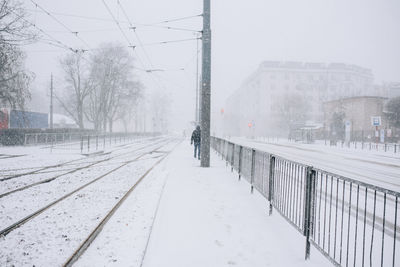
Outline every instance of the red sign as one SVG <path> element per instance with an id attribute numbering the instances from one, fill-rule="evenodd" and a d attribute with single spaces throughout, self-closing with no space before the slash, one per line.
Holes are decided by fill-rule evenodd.
<path id="1" fill-rule="evenodd" d="M 1 109 L 0 112 L 0 129 L 7 129 L 8 127 L 8 113 L 7 109 Z"/>

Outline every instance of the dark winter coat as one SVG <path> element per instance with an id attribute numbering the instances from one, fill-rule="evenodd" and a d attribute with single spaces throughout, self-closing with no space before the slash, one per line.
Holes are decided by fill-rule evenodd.
<path id="1" fill-rule="evenodd" d="M 193 131 L 191 138 L 191 143 L 195 143 L 193 144 L 197 145 L 201 143 L 201 131 L 198 127 L 197 129 Z"/>

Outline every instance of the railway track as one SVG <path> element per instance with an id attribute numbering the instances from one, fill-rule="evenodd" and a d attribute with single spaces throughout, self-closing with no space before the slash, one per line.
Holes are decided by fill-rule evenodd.
<path id="1" fill-rule="evenodd" d="M 157 165 L 163 161 L 170 152 L 168 152 L 162 157 L 147 170 L 130 188 L 124 195 L 113 207 L 100 222 L 95 228 L 72 254 L 68 259 L 63 265 L 65 267 L 69 267 L 73 265 L 85 252 L 90 245 L 101 232 L 104 226 L 110 219 L 115 213 L 136 188 L 144 179 Z"/>
<path id="2" fill-rule="evenodd" d="M 57 204 L 74 194 L 93 184 L 102 179 L 131 163 L 135 162 L 141 159 L 147 155 L 157 152 L 159 148 L 164 146 L 171 142 L 171 140 L 166 140 L 166 142 L 149 151 L 141 153 L 140 155 L 131 160 L 127 161 L 99 176 L 89 182 L 82 185 L 68 193 L 55 200 L 41 208 L 19 220 L 17 222 L 13 223 L 4 229 L 0 231 L 0 237 L 4 237 L 14 230 L 20 227 L 39 215 L 53 207 Z M 160 161 L 166 157 L 163 157 L 156 162 L 162 162 Z M 145 172 L 147 173 L 151 171 Z"/>
<path id="3" fill-rule="evenodd" d="M 76 172 L 82 170 L 91 168 L 97 165 L 102 163 L 111 161 L 111 160 L 131 154 L 146 148 L 148 147 L 148 145 L 144 145 L 133 151 L 125 152 L 127 153 L 118 154 L 112 157 L 107 158 L 92 162 L 84 166 L 81 166 L 68 171 L 40 181 L 29 184 L 4 193 L 0 194 L 0 199 L 6 196 L 22 191 L 26 190 L 32 187 L 51 182 L 59 178 Z M 162 143 L 164 141 L 160 141 L 156 144 Z"/>
<path id="4" fill-rule="evenodd" d="M 47 170 L 54 169 L 62 167 L 67 166 L 70 164 L 78 162 L 87 160 L 87 158 L 79 158 L 81 159 L 76 159 L 56 164 L 46 166 L 23 168 L 16 169 L 2 170 L 3 173 L 6 172 L 18 171 L 23 170 L 31 169 L 31 171 L 21 173 L 6 175 L 5 176 L 4 173 L 0 179 L 0 183 L 1 182 L 24 176 L 31 175 L 41 174 L 42 172 Z M 106 155 L 122 150 L 126 149 L 134 145 L 137 145 L 137 142 L 133 142 L 135 143 L 130 143 L 117 146 L 115 149 L 108 151 L 105 153 L 99 153 L 92 156 L 94 157 L 98 157 Z M 157 138 L 152 138 L 148 141 L 160 139 L 156 137 Z M 141 141 L 143 140 L 138 140 Z"/>

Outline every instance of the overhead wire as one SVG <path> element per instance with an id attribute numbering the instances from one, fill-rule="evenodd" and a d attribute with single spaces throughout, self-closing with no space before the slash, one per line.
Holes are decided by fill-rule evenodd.
<path id="1" fill-rule="evenodd" d="M 117 3 L 126 19 L 128 22 L 135 35 L 138 42 L 143 51 L 144 54 L 147 59 L 148 62 L 151 69 L 154 69 L 154 67 L 150 58 L 146 50 L 143 45 L 143 43 L 140 38 L 138 34 L 135 29 L 136 29 L 133 25 L 127 13 L 122 5 L 119 0 L 117 0 Z M 165 86 L 161 86 L 160 81 L 157 79 L 155 79 L 159 77 L 152 72 L 145 72 L 147 73 L 152 77 L 154 81 L 160 88 L 165 90 Z M 143 67 L 145 68 L 145 64 L 141 60 L 137 51 L 135 50 L 136 53 Z"/>
<path id="2" fill-rule="evenodd" d="M 152 69 L 153 67 L 152 63 L 147 53 L 143 47 L 143 44 L 140 39 L 136 31 L 136 27 L 134 27 L 132 23 L 129 18 L 129 17 L 126 12 L 119 0 L 117 0 L 117 3 L 122 11 L 123 14 L 127 20 L 130 26 L 130 29 L 133 30 L 134 33 L 138 41 L 138 42 L 143 49 L 143 51 L 146 57 L 149 62 L 149 66 L 150 65 Z"/>
<path id="3" fill-rule="evenodd" d="M 89 16 L 79 15 L 69 13 L 59 12 L 52 11 L 51 13 L 55 15 L 70 17 L 81 18 L 81 19 L 92 20 L 102 21 L 115 22 L 113 21 L 115 20 L 106 18 Z M 138 25 L 147 26 L 154 26 L 158 24 L 166 23 L 184 20 L 197 17 L 201 17 L 203 15 L 201 14 L 197 15 L 189 16 L 179 18 L 163 20 L 161 21 L 149 23 L 139 23 L 135 22 L 134 24 Z M 124 23 L 128 24 L 128 22 L 123 20 L 116 20 L 120 23 Z M 34 11 L 36 10 L 30 9 L 26 9 L 30 11 Z"/>
<path id="4" fill-rule="evenodd" d="M 57 45 L 54 44 L 50 42 L 48 44 L 55 46 L 61 47 L 67 50 L 69 50 L 73 52 L 77 52 L 79 50 L 74 49 L 60 41 L 48 33 L 46 32 L 35 24 L 26 19 L 12 10 L 9 11 L 18 17 L 17 18 L 22 20 L 26 23 L 38 30 L 40 32 L 48 37 L 53 41 L 51 42 L 55 42 Z"/>
<path id="5" fill-rule="evenodd" d="M 109 7 L 105 2 L 104 0 L 102 0 L 102 1 L 108 12 L 113 19 L 114 23 L 117 24 L 118 27 L 120 31 L 124 37 L 127 42 L 128 42 L 129 46 L 133 48 L 134 53 L 137 55 L 137 59 L 138 59 L 142 67 L 143 68 L 133 68 L 136 69 L 144 71 L 152 77 L 155 83 L 161 88 L 160 84 L 157 82 L 152 74 L 154 74 L 146 71 L 146 66 L 141 58 L 137 52 L 135 48 L 137 46 L 133 46 L 131 42 L 122 29 L 118 21 Z M 130 22 L 128 23 L 131 25 L 132 25 Z"/>
<path id="6" fill-rule="evenodd" d="M 204 14 L 200 14 L 196 15 L 189 16 L 178 18 L 165 20 L 153 23 L 150 23 L 154 25 L 157 24 L 167 23 L 174 22 L 184 20 L 185 20 L 198 17 L 202 17 L 203 15 Z"/>
<path id="7" fill-rule="evenodd" d="M 95 17 L 79 15 L 74 14 L 50 11 L 37 10 L 37 8 L 35 9 L 26 9 L 35 13 L 40 12 L 45 13 L 49 13 L 53 15 L 72 17 L 89 20 L 103 21 L 112 22 L 114 23 L 115 21 L 114 19 L 110 19 L 98 17 Z M 201 32 L 201 30 L 189 29 L 177 27 L 158 25 L 162 23 L 163 22 L 149 23 L 143 23 L 133 22 L 135 28 L 154 27 L 162 29 L 178 31 L 199 32 Z M 130 22 L 119 19 L 115 19 L 121 24 L 130 24 L 128 23 Z M 78 31 L 80 32 L 92 32 L 92 30 L 84 31 Z M 72 31 L 68 29 L 68 33 Z M 94 33 L 97 30 L 93 30 Z M 190 16 L 193 17 L 198 17 L 196 16 Z M 164 21 L 168 21 L 170 20 L 166 20 Z M 113 30 L 115 29 L 111 29 L 109 30 Z"/>
<path id="8" fill-rule="evenodd" d="M 202 38 L 186 38 L 188 39 L 184 39 L 172 40 L 164 41 L 149 43 L 143 44 L 143 46 L 146 46 L 159 45 L 173 43 L 184 42 L 196 40 L 200 39 Z"/>
<path id="9" fill-rule="evenodd" d="M 189 29 L 176 27 L 166 26 L 150 24 L 143 24 L 137 23 L 135 24 L 140 26 L 139 27 L 154 27 L 162 29 L 178 31 L 196 32 L 202 32 L 199 30 Z M 139 28 L 137 27 L 139 26 L 135 26 L 135 28 Z"/>
<path id="10" fill-rule="evenodd" d="M 90 45 L 78 35 L 79 33 L 78 31 L 74 31 L 70 28 L 64 23 L 62 22 L 50 12 L 45 9 L 35 1 L 34 0 L 30 0 L 36 7 L 40 9 L 46 14 L 50 17 L 60 25 L 72 34 L 88 47 L 90 50 Z"/>
<path id="11" fill-rule="evenodd" d="M 105 1 L 106 0 L 102 0 L 102 1 L 108 12 L 111 16 L 113 19 L 115 23 L 118 27 L 123 36 L 128 43 L 129 45 L 129 47 L 133 48 L 134 51 L 136 46 L 133 45 L 121 27 L 120 24 L 114 15 L 109 7 Z"/>
<path id="12" fill-rule="evenodd" d="M 114 20 L 112 19 L 103 18 L 99 17 L 95 17 L 89 16 L 79 15 L 67 13 L 57 12 L 51 12 L 52 14 L 61 16 L 72 17 L 89 20 L 104 21 L 113 22 L 114 24 Z M 127 23 L 127 22 L 119 20 L 117 20 L 121 23 Z M 33 10 L 31 9 L 26 9 L 31 11 Z"/>

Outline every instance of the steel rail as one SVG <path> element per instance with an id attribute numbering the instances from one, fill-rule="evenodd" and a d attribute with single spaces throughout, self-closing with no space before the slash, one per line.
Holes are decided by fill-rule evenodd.
<path id="1" fill-rule="evenodd" d="M 171 150 L 165 153 L 165 155 L 150 167 L 134 184 L 117 203 L 107 214 L 96 227 L 75 251 L 68 259 L 63 265 L 65 267 L 69 267 L 73 265 L 87 249 L 90 245 L 103 229 L 104 226 L 115 213 L 118 209 L 136 188 L 153 169 L 159 164 L 174 150 L 176 146 Z"/>
<path id="2" fill-rule="evenodd" d="M 39 169 L 23 173 L 7 176 L 0 178 L 0 182 L 9 180 L 14 178 L 35 174 L 40 174 L 40 172 L 46 170 L 54 168 L 57 168 L 69 165 L 71 163 L 76 162 L 81 160 L 85 160 L 88 158 L 78 158 L 80 159 L 76 159 L 53 165 L 51 165 L 43 167 L 35 167 L 29 168 L 27 169 L 39 168 Z M 122 150 L 127 148 L 126 146 L 130 147 L 131 146 L 137 144 L 136 142 L 132 143 L 125 144 L 125 147 L 120 147 L 116 149 L 100 154 L 96 154 L 94 155 L 95 157 L 102 156 L 112 153 L 116 151 Z M 9 170 L 4 170 L 7 171 L 11 171 Z"/>
<path id="3" fill-rule="evenodd" d="M 144 153 L 140 155 L 134 159 L 126 162 L 115 168 L 103 174 L 89 182 L 83 185 L 61 197 L 55 200 L 43 207 L 27 216 L 12 224 L 4 229 L 0 231 L 0 237 L 5 236 L 11 232 L 37 216 L 55 205 L 65 199 L 77 192 L 98 181 L 112 173 L 131 163 L 136 161 L 148 154 L 150 154 L 156 151 L 161 147 L 169 143 L 171 141 L 169 140 L 165 144 L 161 145 L 150 151 Z"/>

